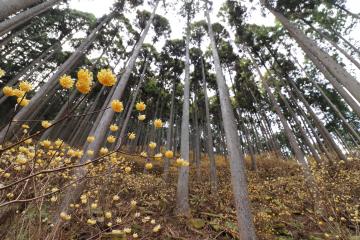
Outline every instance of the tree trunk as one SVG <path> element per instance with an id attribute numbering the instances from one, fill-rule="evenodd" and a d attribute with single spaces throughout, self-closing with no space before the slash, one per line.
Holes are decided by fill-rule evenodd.
<path id="1" fill-rule="evenodd" d="M 189 125 L 190 91 L 190 55 L 189 51 L 190 37 L 190 12 L 187 16 L 186 35 L 186 45 L 185 68 L 184 92 L 181 127 L 181 133 L 180 154 L 181 158 L 188 162 L 189 160 Z M 176 203 L 176 214 L 183 216 L 190 216 L 189 195 L 189 167 L 181 166 L 179 169 L 177 186 Z"/>
<path id="2" fill-rule="evenodd" d="M 46 1 L 20 13 L 13 17 L 0 23 L 0 36 L 2 36 L 12 30 L 32 19 L 33 17 L 37 16 L 46 11 L 62 0 L 48 0 Z M 21 2 L 30 2 L 28 1 L 34 2 L 34 0 L 27 0 Z M 15 0 L 11 0 L 12 3 Z M 18 2 L 22 0 L 16 0 Z M 7 0 L 0 0 L 2 1 L 6 1 Z M 38 0 L 35 1 L 38 2 Z M 1 14 L 0 17 L 1 19 Z"/>
<path id="3" fill-rule="evenodd" d="M 207 151 L 209 159 L 210 165 L 210 181 L 212 193 L 215 193 L 217 189 L 217 183 L 216 164 L 215 157 L 214 153 L 213 138 L 210 120 L 210 112 L 208 95 L 207 91 L 207 87 L 205 70 L 203 57 L 201 57 L 201 66 L 202 70 L 203 86 L 204 95 L 206 122 L 206 141 Z"/>
<path id="4" fill-rule="evenodd" d="M 169 125 L 167 135 L 166 150 L 170 150 L 172 149 L 172 145 L 174 120 L 174 110 L 175 100 L 176 84 L 176 80 L 174 77 L 172 89 L 171 105 L 170 110 Z M 169 171 L 170 165 L 170 159 L 169 159 L 165 157 L 164 162 L 164 179 L 167 183 Z"/>
<path id="5" fill-rule="evenodd" d="M 285 104 L 285 105 L 295 122 L 295 123 L 297 126 L 298 127 L 303 139 L 304 139 L 306 145 L 308 146 L 311 153 L 314 158 L 319 165 L 321 162 L 321 158 L 320 156 L 315 149 L 315 148 L 308 137 L 300 121 L 291 107 L 289 103 L 285 97 L 280 93 L 279 94 L 279 95 L 282 100 Z"/>
<path id="6" fill-rule="evenodd" d="M 15 14 L 19 11 L 25 9 L 34 5 L 40 2 L 42 0 L 0 0 L 0 21 L 10 16 L 11 15 Z"/>
<path id="7" fill-rule="evenodd" d="M 333 139 L 330 133 L 329 132 L 318 117 L 314 112 L 309 104 L 305 98 L 295 84 L 291 79 L 287 79 L 290 84 L 295 92 L 298 98 L 301 100 L 312 117 L 314 119 L 315 123 L 323 136 L 329 143 L 336 153 L 341 160 L 347 161 L 346 157 L 342 151 Z"/>
<path id="8" fill-rule="evenodd" d="M 319 85 L 315 82 L 313 78 L 309 76 L 305 70 L 300 64 L 300 63 L 295 60 L 305 74 L 309 80 L 318 90 L 324 98 L 329 105 L 335 112 L 338 116 L 343 122 L 343 123 L 346 127 L 356 139 L 358 143 L 359 142 L 360 144 L 360 136 L 357 131 L 355 131 L 351 125 L 350 125 L 341 112 L 337 107 L 329 98 Z"/>
<path id="9" fill-rule="evenodd" d="M 360 83 L 329 55 L 317 46 L 316 42 L 309 38 L 294 25 L 284 16 L 279 12 L 274 9 L 266 3 L 266 0 L 261 0 L 262 4 L 272 12 L 273 14 L 282 24 L 288 31 L 290 35 L 294 38 L 303 50 L 308 49 L 315 57 L 319 59 L 324 66 L 340 83 L 344 85 L 347 89 L 354 97 L 356 99 L 360 102 Z"/>
<path id="10" fill-rule="evenodd" d="M 229 94 L 229 90 L 226 84 L 222 71 L 218 51 L 217 51 L 215 39 L 211 24 L 208 6 L 208 1 L 204 0 L 205 4 L 205 11 L 208 27 L 208 31 L 211 43 L 212 52 L 216 73 L 216 77 L 217 85 L 219 90 L 221 110 L 227 145 L 227 148 L 229 153 L 231 180 L 234 197 L 240 239 L 255 240 L 256 236 L 251 214 L 247 184 L 245 165 L 242 153 L 240 151 L 240 146 L 237 128 L 236 127 L 234 114 L 231 103 Z"/>

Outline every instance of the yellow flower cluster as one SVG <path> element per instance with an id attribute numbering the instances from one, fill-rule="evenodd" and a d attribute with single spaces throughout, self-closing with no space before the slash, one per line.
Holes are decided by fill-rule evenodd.
<path id="1" fill-rule="evenodd" d="M 174 155 L 173 151 L 172 151 L 169 150 L 165 152 L 165 157 L 170 159 L 174 157 Z"/>
<path id="2" fill-rule="evenodd" d="M 118 112 L 119 113 L 123 111 L 124 110 L 123 103 L 121 101 L 117 100 L 113 100 L 111 103 L 111 107 L 114 112 Z"/>
<path id="3" fill-rule="evenodd" d="M 176 161 L 176 165 L 180 167 L 188 167 L 189 166 L 189 162 L 181 158 L 178 158 Z"/>
<path id="4" fill-rule="evenodd" d="M 139 121 L 144 121 L 146 117 L 146 115 L 139 115 L 138 118 Z"/>
<path id="5" fill-rule="evenodd" d="M 86 94 L 90 92 L 93 82 L 93 76 L 91 72 L 89 70 L 85 69 L 80 69 L 77 74 L 78 80 L 76 84 L 76 86 L 77 90 L 83 94 Z"/>
<path id="6" fill-rule="evenodd" d="M 103 69 L 99 71 L 97 75 L 98 80 L 102 85 L 107 86 L 113 86 L 116 82 L 117 81 L 116 76 L 110 69 Z"/>
<path id="7" fill-rule="evenodd" d="M 8 97 L 14 96 L 17 97 L 17 102 L 19 105 L 24 107 L 28 105 L 30 101 L 24 97 L 26 93 L 32 90 L 32 86 L 29 82 L 25 81 L 21 81 L 19 85 L 19 89 L 13 89 L 13 88 L 9 86 L 5 86 L 3 89 L 3 94 Z"/>
<path id="8" fill-rule="evenodd" d="M 87 138 L 87 142 L 90 143 L 92 143 L 95 139 L 95 137 L 93 136 L 88 136 Z"/>
<path id="9" fill-rule="evenodd" d="M 115 132 L 116 130 L 117 132 L 119 128 L 116 124 L 112 124 L 110 127 L 110 131 Z"/>
<path id="10" fill-rule="evenodd" d="M 130 140 L 134 140 L 136 137 L 135 133 L 132 132 L 128 134 L 129 141 Z"/>
<path id="11" fill-rule="evenodd" d="M 144 102 L 139 102 L 137 103 L 136 104 L 136 110 L 142 112 L 140 111 L 144 111 L 146 108 L 146 106 Z"/>
<path id="12" fill-rule="evenodd" d="M 32 86 L 29 82 L 25 81 L 21 81 L 19 85 L 19 88 L 21 91 L 28 92 L 32 90 Z"/>
<path id="13" fill-rule="evenodd" d="M 154 119 L 154 124 L 155 128 L 162 128 L 163 127 L 163 123 L 161 119 L 156 119 L 155 121 Z"/>
<path id="14" fill-rule="evenodd" d="M 150 142 L 149 145 L 150 149 L 155 149 L 157 145 L 155 142 Z"/>
<path id="15" fill-rule="evenodd" d="M 59 80 L 60 85 L 64 88 L 67 89 L 68 89 L 72 88 L 74 84 L 74 80 L 70 77 L 72 76 L 67 75 L 63 75 Z"/>
<path id="16" fill-rule="evenodd" d="M 107 142 L 112 143 L 114 143 L 116 140 L 117 139 L 113 136 L 111 135 L 107 137 Z"/>
<path id="17" fill-rule="evenodd" d="M 5 77 L 6 72 L 2 69 L 0 67 L 0 77 L 1 79 L 4 75 Z"/>
<path id="18" fill-rule="evenodd" d="M 42 121 L 41 124 L 43 128 L 49 128 L 51 125 L 52 124 L 48 121 Z"/>

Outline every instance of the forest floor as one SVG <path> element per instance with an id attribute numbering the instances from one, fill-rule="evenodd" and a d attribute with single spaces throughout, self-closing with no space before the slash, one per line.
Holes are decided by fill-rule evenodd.
<path id="1" fill-rule="evenodd" d="M 174 213 L 177 177 L 176 167 L 172 167 L 169 183 L 165 183 L 161 176 L 162 170 L 162 162 L 154 162 L 154 167 L 147 174 L 143 173 L 144 161 L 135 157 L 119 157 L 111 159 L 110 163 L 98 166 L 97 172 L 108 173 L 99 178 L 87 179 L 87 189 L 84 193 L 87 203 L 71 206 L 71 219 L 57 235 L 56 239 L 158 239 L 162 240 L 183 239 L 238 239 L 236 219 L 233 204 L 228 165 L 222 157 L 217 158 L 218 192 L 215 196 L 210 194 L 208 163 L 207 159 L 202 159 L 200 179 L 196 177 L 195 169 L 191 168 L 190 195 L 191 218 L 176 217 Z M 253 216 L 258 238 L 266 240 L 276 239 L 280 240 L 301 239 L 317 240 L 322 239 L 343 239 L 360 240 L 360 224 L 359 207 L 360 201 L 360 162 L 354 160 L 348 165 L 341 162 L 330 167 L 312 168 L 319 190 L 317 205 L 305 184 L 301 170 L 295 162 L 276 160 L 271 156 L 258 156 L 258 168 L 256 172 L 248 171 L 249 190 Z M 0 211 L 9 211 L 5 223 L 0 224 L 0 235 L 5 239 L 42 239 L 52 231 L 51 220 L 58 208 L 62 195 L 58 194 L 58 199 L 39 201 L 18 205 L 10 205 Z M 130 173 L 123 172 L 126 166 L 133 168 Z M 57 179 L 50 179 L 55 182 L 48 186 L 48 190 L 57 183 Z M 89 225 L 88 219 L 97 220 Z M 119 200 L 114 200 L 114 195 L 119 196 Z"/>

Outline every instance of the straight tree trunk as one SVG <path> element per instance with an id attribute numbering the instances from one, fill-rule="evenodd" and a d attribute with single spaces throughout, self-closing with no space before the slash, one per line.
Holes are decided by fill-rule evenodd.
<path id="1" fill-rule="evenodd" d="M 335 112 L 338 116 L 343 122 L 343 123 L 346 127 L 356 139 L 358 143 L 359 142 L 360 144 L 360 136 L 357 131 L 355 131 L 353 127 L 350 125 L 341 112 L 337 107 L 329 98 L 320 86 L 315 82 L 313 78 L 309 76 L 305 70 L 300 64 L 300 63 L 295 60 L 305 74 L 309 80 L 316 88 L 321 94 L 329 105 Z"/>
<path id="2" fill-rule="evenodd" d="M 30 20 L 34 17 L 37 16 L 53 7 L 54 5 L 58 3 L 63 0 L 48 0 L 31 8 L 22 12 L 11 18 L 0 23 L 0 36 L 2 36 L 23 24 Z M 29 0 L 24 0 L 25 3 L 31 1 Z M 12 3 L 15 0 L 11 0 Z M 0 0 L 2 1 L 6 1 L 7 0 Z M 1 10 L 1 5 L 0 8 Z"/>
<path id="3" fill-rule="evenodd" d="M 25 9 L 34 5 L 42 1 L 40 0 L 0 0 L 0 21 L 10 16 L 11 15 L 15 14 L 19 11 Z"/>
<path id="4" fill-rule="evenodd" d="M 345 86 L 348 91 L 360 102 L 360 83 L 329 55 L 317 46 L 316 42 L 308 37 L 302 32 L 283 15 L 270 6 L 267 2 L 267 0 L 260 0 L 263 5 L 277 18 L 288 31 L 291 36 L 293 37 L 303 50 L 308 49 L 315 57 L 319 59 L 324 66 L 341 84 Z"/>
<path id="5" fill-rule="evenodd" d="M 256 239 L 255 229 L 252 220 L 252 216 L 250 208 L 249 198 L 246 175 L 245 165 L 242 153 L 240 151 L 240 146 L 238 134 L 235 122 L 234 114 L 230 100 L 229 91 L 224 78 L 214 36 L 210 19 L 208 4 L 208 0 L 204 0 L 205 6 L 205 13 L 207 21 L 208 29 L 211 45 L 213 58 L 216 72 L 216 79 L 220 97 L 220 102 L 223 122 L 225 133 L 230 164 L 231 180 L 234 197 L 240 239 L 252 240 Z"/>
<path id="6" fill-rule="evenodd" d="M 176 85 L 176 81 L 174 77 L 172 89 L 171 105 L 170 109 L 169 126 L 167 134 L 166 149 L 167 150 L 171 150 L 172 148 L 173 131 L 174 127 L 174 111 L 175 99 Z M 166 182 L 168 181 L 168 177 L 170 165 L 170 159 L 169 159 L 165 157 L 164 160 L 164 179 Z"/>
<path id="7" fill-rule="evenodd" d="M 203 86 L 204 95 L 205 107 L 205 111 L 206 133 L 206 143 L 208 156 L 210 164 L 210 181 L 212 193 L 215 193 L 217 189 L 217 181 L 216 164 L 215 157 L 214 153 L 213 138 L 210 120 L 210 111 L 208 95 L 207 91 L 207 87 L 205 69 L 203 57 L 201 57 L 201 62 Z"/>
<path id="8" fill-rule="evenodd" d="M 189 133 L 189 120 L 190 98 L 190 55 L 189 51 L 190 37 L 190 12 L 187 16 L 186 35 L 186 45 L 185 68 L 184 91 L 184 96 L 182 113 L 181 130 L 180 157 L 185 161 L 189 162 L 189 140 L 190 142 Z M 176 203 L 176 214 L 183 216 L 190 216 L 189 195 L 189 167 L 181 166 L 179 170 L 177 186 Z"/>
<path id="9" fill-rule="evenodd" d="M 300 121 L 291 107 L 289 103 L 285 97 L 280 93 L 279 94 L 279 95 L 282 100 L 285 104 L 285 105 L 295 122 L 295 123 L 298 127 L 303 139 L 304 139 L 306 145 L 308 146 L 311 153 L 314 158 L 319 165 L 321 162 L 321 158 L 320 156 L 315 149 L 315 148 L 308 137 L 303 127 L 302 126 Z"/>

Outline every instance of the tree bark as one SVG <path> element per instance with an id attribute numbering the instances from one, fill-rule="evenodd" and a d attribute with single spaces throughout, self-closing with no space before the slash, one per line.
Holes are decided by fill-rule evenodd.
<path id="1" fill-rule="evenodd" d="M 25 9 L 34 5 L 40 2 L 42 0 L 0 0 L 0 21 L 10 16 L 11 15 L 15 14 L 19 11 Z"/>
<path id="2" fill-rule="evenodd" d="M 2 36 L 12 30 L 32 19 L 33 17 L 37 16 L 46 11 L 62 0 L 48 0 L 46 1 L 20 13 L 13 17 L 0 23 L 0 36 Z M 28 2 L 32 0 L 28 0 L 24 1 L 21 2 Z M 10 0 L 12 1 L 7 1 L 8 2 L 13 2 L 14 0 Z M 7 0 L 0 0 L 2 1 L 6 1 Z"/>
<path id="3" fill-rule="evenodd" d="M 190 12 L 187 16 L 186 35 L 186 45 L 185 68 L 184 91 L 184 96 L 182 112 L 181 131 L 180 156 L 185 161 L 189 162 L 189 120 L 190 98 L 190 55 L 189 51 L 190 37 Z M 176 203 L 176 214 L 184 216 L 190 216 L 189 195 L 189 167 L 181 166 L 179 170 L 177 186 Z"/>
<path id="4" fill-rule="evenodd" d="M 240 146 L 237 128 L 236 127 L 234 114 L 231 103 L 229 94 L 229 90 L 226 84 L 221 67 L 219 55 L 217 49 L 214 35 L 211 24 L 208 5 L 208 1 L 204 0 L 205 4 L 205 12 L 208 28 L 208 32 L 210 39 L 212 52 L 216 73 L 216 80 L 219 91 L 222 116 L 230 162 L 231 181 L 234 197 L 240 239 L 255 240 L 256 236 L 251 213 L 247 185 L 245 165 L 242 153 L 240 151 Z"/>
<path id="5" fill-rule="evenodd" d="M 207 91 L 207 87 L 205 70 L 203 57 L 201 57 L 201 63 L 203 83 L 204 99 L 205 103 L 206 127 L 206 141 L 207 151 L 209 159 L 210 165 L 210 179 L 211 189 L 212 193 L 215 193 L 217 189 L 217 181 L 216 164 L 214 150 L 213 142 L 213 138 L 210 120 L 210 111 L 208 95 Z"/>
<path id="6" fill-rule="evenodd" d="M 310 51 L 315 57 L 319 59 L 324 66 L 340 83 L 344 85 L 351 94 L 360 102 L 360 83 L 329 55 L 317 46 L 316 42 L 308 37 L 302 32 L 284 16 L 279 12 L 274 9 L 268 4 L 267 5 L 267 0 L 261 0 L 262 4 L 277 18 L 288 31 L 289 33 L 296 41 L 305 52 L 305 48 Z"/>

